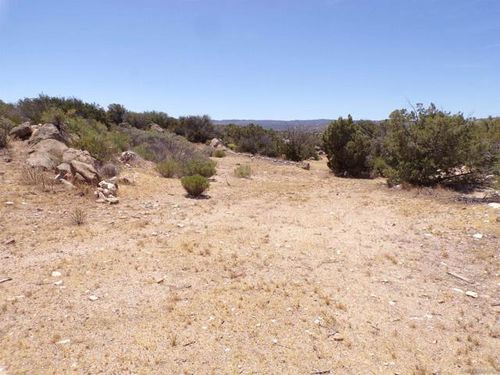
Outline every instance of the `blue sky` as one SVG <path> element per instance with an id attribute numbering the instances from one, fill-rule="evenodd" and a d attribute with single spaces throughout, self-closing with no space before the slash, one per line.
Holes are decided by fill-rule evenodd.
<path id="1" fill-rule="evenodd" d="M 174 116 L 189 114 L 210 114 L 213 118 L 292 119 L 333 118 L 350 113 L 356 118 L 383 119 L 394 109 L 408 106 L 408 102 L 435 102 L 439 107 L 475 116 L 500 115 L 500 0 L 130 0 L 0 0 L 0 99 L 11 101 L 43 92 L 50 95 L 74 96 L 106 106 L 116 101 L 133 110 L 162 110 Z"/>

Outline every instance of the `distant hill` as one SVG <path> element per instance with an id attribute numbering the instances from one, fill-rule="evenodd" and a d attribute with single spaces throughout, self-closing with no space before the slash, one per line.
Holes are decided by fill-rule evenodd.
<path id="1" fill-rule="evenodd" d="M 288 121 L 280 120 L 239 120 L 233 119 L 231 120 L 213 120 L 214 124 L 218 125 L 222 125 L 233 124 L 240 126 L 244 126 L 252 123 L 257 124 L 265 128 L 277 130 L 285 130 L 289 128 L 306 128 L 310 130 L 319 129 L 323 129 L 333 120 L 327 119 L 301 120 L 292 120 Z"/>

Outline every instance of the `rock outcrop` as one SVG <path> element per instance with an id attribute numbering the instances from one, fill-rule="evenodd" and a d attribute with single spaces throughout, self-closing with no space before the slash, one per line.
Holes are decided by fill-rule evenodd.
<path id="1" fill-rule="evenodd" d="M 33 145 L 38 143 L 43 140 L 52 139 L 59 141 L 67 145 L 68 141 L 67 136 L 54 124 L 47 123 L 41 126 L 33 132 L 29 140 L 29 144 Z"/>
<path id="2" fill-rule="evenodd" d="M 60 163 L 64 153 L 68 148 L 65 144 L 57 140 L 53 139 L 44 139 L 35 144 L 30 150 L 30 154 L 27 160 L 27 164 L 32 167 L 39 168 L 47 169 L 48 170 L 56 168 Z"/>
<path id="3" fill-rule="evenodd" d="M 75 159 L 69 163 L 70 167 L 71 173 L 74 179 L 77 179 L 87 183 L 96 185 L 100 179 L 100 177 L 93 165 L 82 162 Z"/>
<path id="4" fill-rule="evenodd" d="M 25 140 L 30 138 L 32 134 L 32 131 L 31 126 L 29 122 L 26 122 L 22 124 L 15 127 L 10 130 L 9 135 L 14 138 L 19 138 L 17 139 Z"/>

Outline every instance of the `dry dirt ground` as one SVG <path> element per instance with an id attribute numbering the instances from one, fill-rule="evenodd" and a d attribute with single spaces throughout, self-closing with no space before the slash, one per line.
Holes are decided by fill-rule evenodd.
<path id="1" fill-rule="evenodd" d="M 336 178 L 329 173 L 325 161 L 313 162 L 310 171 L 234 154 L 219 160 L 218 173 L 209 190 L 210 199 L 193 200 L 185 197 L 179 180 L 158 178 L 152 170 L 124 169 L 123 174 L 136 178 L 135 186 L 120 186 L 120 204 L 113 206 L 95 204 L 90 196 L 81 197 L 58 186 L 52 193 L 20 183 L 21 146 L 15 144 L 12 163 L 0 162 L 0 276 L 13 278 L 0 284 L 0 374 L 446 374 L 469 373 L 493 374 L 499 371 L 499 212 L 485 205 L 457 203 L 449 191 L 387 189 L 382 180 L 353 180 Z M 254 173 L 251 179 L 237 179 L 232 173 L 237 164 L 250 164 Z M 73 225 L 70 214 L 79 206 L 87 213 L 86 225 Z M 477 298 L 465 294 L 468 290 L 478 294 Z M 484 234 L 481 239 L 472 238 L 475 233 Z"/>

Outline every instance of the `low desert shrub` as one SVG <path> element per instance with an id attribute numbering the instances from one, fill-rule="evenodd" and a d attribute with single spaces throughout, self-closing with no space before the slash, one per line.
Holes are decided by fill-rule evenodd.
<path id="1" fill-rule="evenodd" d="M 85 211 L 81 208 L 77 207 L 70 214 L 70 219 L 72 223 L 72 224 L 80 226 L 81 225 L 85 224 L 87 219 L 87 215 Z"/>
<path id="2" fill-rule="evenodd" d="M 252 172 L 251 167 L 248 165 L 241 165 L 236 168 L 235 167 L 234 173 L 236 177 L 241 178 L 248 178 L 251 176 Z"/>
<path id="3" fill-rule="evenodd" d="M 212 156 L 218 158 L 222 158 L 226 156 L 226 155 L 225 151 L 221 149 L 218 149 L 213 152 Z"/>
<path id="4" fill-rule="evenodd" d="M 204 177 L 210 177 L 216 174 L 216 162 L 211 160 L 197 159 L 192 159 L 183 163 L 182 168 L 182 175 L 187 176 L 200 175 Z"/>
<path id="5" fill-rule="evenodd" d="M 181 173 L 181 169 L 179 163 L 176 161 L 172 159 L 168 159 L 157 163 L 157 169 L 161 176 L 165 177 L 166 178 L 172 178 L 179 175 Z"/>
<path id="6" fill-rule="evenodd" d="M 181 181 L 182 185 L 189 195 L 193 197 L 198 197 L 202 195 L 209 187 L 209 182 L 207 178 L 203 176 L 199 175 L 194 175 L 190 176 L 186 176 L 182 177 Z"/>
<path id="7" fill-rule="evenodd" d="M 110 162 L 106 162 L 108 163 L 103 164 L 99 169 L 100 174 L 104 177 L 107 178 L 111 178 L 119 175 L 119 171 L 118 167 L 114 164 Z"/>
<path id="8" fill-rule="evenodd" d="M 141 157 L 146 160 L 151 161 L 156 161 L 157 157 L 153 151 L 151 151 L 147 144 L 144 143 L 136 146 L 132 148 L 133 151 Z"/>
<path id="9" fill-rule="evenodd" d="M 27 167 L 22 168 L 21 175 L 21 182 L 26 185 L 38 187 L 43 191 L 52 191 L 56 183 L 55 179 L 47 175 L 48 174 L 39 168 L 34 168 L 26 166 Z"/>

